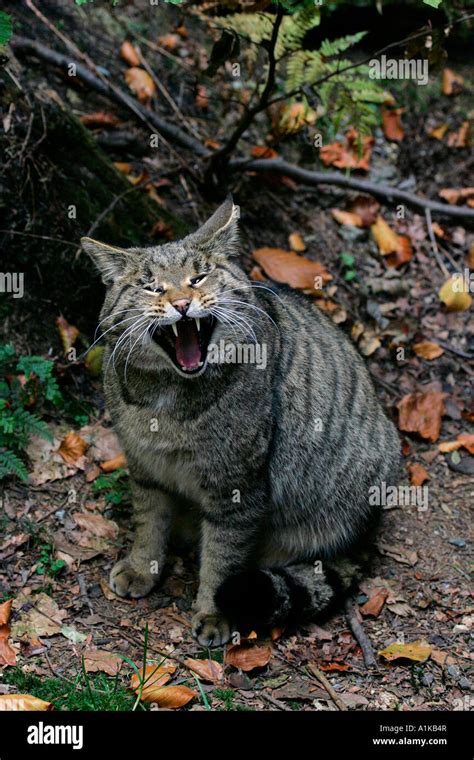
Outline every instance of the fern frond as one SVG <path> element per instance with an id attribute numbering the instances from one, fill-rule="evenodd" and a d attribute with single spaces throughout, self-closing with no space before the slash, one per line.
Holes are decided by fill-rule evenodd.
<path id="1" fill-rule="evenodd" d="M 321 45 L 319 51 L 321 54 L 327 58 L 335 56 L 340 54 L 356 44 L 367 34 L 367 30 L 350 35 L 348 35 L 332 40 L 324 40 Z"/>
<path id="2" fill-rule="evenodd" d="M 9 450 L 0 451 L 0 480 L 10 475 L 15 475 L 25 482 L 28 478 L 28 474 L 25 465 L 19 457 L 13 452 Z"/>

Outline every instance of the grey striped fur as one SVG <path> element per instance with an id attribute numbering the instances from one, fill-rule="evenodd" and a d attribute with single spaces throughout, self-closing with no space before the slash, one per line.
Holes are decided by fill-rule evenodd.
<path id="1" fill-rule="evenodd" d="M 333 559 L 345 555 L 368 530 L 376 516 L 369 502 L 369 488 L 382 482 L 396 483 L 400 453 L 398 434 L 382 410 L 363 361 L 349 339 L 306 297 L 284 287 L 267 289 L 249 281 L 240 264 L 237 222 L 230 197 L 201 229 L 181 241 L 143 249 L 118 250 L 86 238 L 82 246 L 94 258 L 108 287 L 101 317 L 106 342 L 104 388 L 108 408 L 128 461 L 132 483 L 136 528 L 132 551 L 111 570 L 110 587 L 121 596 L 139 597 L 148 593 L 160 578 L 151 569 L 163 566 L 170 532 L 185 529 L 200 545 L 200 581 L 192 630 L 201 645 L 219 645 L 228 640 L 233 629 L 232 610 L 224 614 L 215 597 L 222 584 L 243 571 L 286 568 L 286 583 L 305 592 L 304 614 L 309 617 L 323 609 L 334 595 L 324 573 Z M 164 350 L 151 339 L 146 325 L 164 325 L 177 317 L 171 303 L 176 297 L 190 298 L 192 315 L 203 318 L 215 308 L 233 309 L 233 313 L 219 311 L 213 338 L 214 343 L 252 342 L 249 321 L 258 341 L 267 345 L 267 364 L 264 370 L 252 364 L 206 364 L 192 378 L 175 366 Z M 288 618 L 288 596 L 281 587 L 283 574 L 273 580 L 282 607 L 271 612 L 268 623 Z M 167 285 L 163 296 L 142 289 L 149 282 Z M 206 280 L 194 288 L 188 278 L 209 270 Z M 315 572 L 315 562 L 322 559 L 322 572 Z M 237 323 L 227 324 L 225 314 Z"/>

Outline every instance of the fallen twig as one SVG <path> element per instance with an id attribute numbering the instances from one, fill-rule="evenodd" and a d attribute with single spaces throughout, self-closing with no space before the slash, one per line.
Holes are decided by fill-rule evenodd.
<path id="1" fill-rule="evenodd" d="M 343 701 L 334 689 L 328 680 L 324 675 L 317 667 L 314 663 L 308 663 L 307 668 L 311 673 L 326 690 L 339 710 L 343 711 L 347 711 L 348 709 L 347 705 Z"/>
<path id="2" fill-rule="evenodd" d="M 439 267 L 446 278 L 449 278 L 449 272 L 447 268 L 441 258 L 439 251 L 432 224 L 431 213 L 430 209 L 426 207 L 425 211 L 425 215 L 427 226 L 428 233 L 432 248 L 433 253 L 435 257 Z"/>
<path id="3" fill-rule="evenodd" d="M 334 185 L 367 193 L 390 200 L 399 200 L 404 202 L 408 205 L 417 208 L 450 216 L 474 219 L 474 209 L 460 206 L 450 206 L 436 201 L 432 201 L 394 187 L 373 182 L 368 180 L 349 177 L 339 173 L 307 170 L 280 159 L 257 159 L 249 161 L 245 159 L 235 159 L 228 164 L 231 171 L 252 171 L 267 172 L 284 175 L 310 185 L 318 185 L 323 184 Z"/>
<path id="4" fill-rule="evenodd" d="M 358 619 L 354 605 L 351 599 L 349 597 L 345 602 L 344 607 L 347 621 L 355 638 L 360 646 L 363 654 L 365 664 L 367 668 L 373 667 L 377 667 L 377 662 L 371 642 L 365 633 L 361 624 Z"/>

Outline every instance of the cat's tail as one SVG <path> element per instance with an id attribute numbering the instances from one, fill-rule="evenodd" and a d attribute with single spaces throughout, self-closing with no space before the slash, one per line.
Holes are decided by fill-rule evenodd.
<path id="1" fill-rule="evenodd" d="M 361 564 L 345 559 L 329 561 L 297 564 L 279 568 L 256 568 L 229 577 L 218 589 L 215 600 L 218 607 L 241 633 L 245 633 L 255 628 L 283 625 L 291 621 L 312 620 L 328 609 L 342 596 L 348 593 L 362 575 Z"/>

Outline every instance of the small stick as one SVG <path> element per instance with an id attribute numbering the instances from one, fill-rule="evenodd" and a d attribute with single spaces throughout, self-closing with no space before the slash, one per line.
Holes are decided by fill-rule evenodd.
<path id="1" fill-rule="evenodd" d="M 377 667 L 377 662 L 371 642 L 365 633 L 361 624 L 358 619 L 356 610 L 352 601 L 349 597 L 345 602 L 344 607 L 347 621 L 352 632 L 355 638 L 362 650 L 365 664 L 367 668 L 373 667 Z"/>
<path id="2" fill-rule="evenodd" d="M 425 211 L 425 215 L 429 237 L 431 242 L 433 252 L 439 267 L 446 278 L 449 278 L 450 274 L 441 258 L 436 240 L 433 229 L 430 209 L 426 207 Z"/>
<path id="3" fill-rule="evenodd" d="M 308 669 L 311 673 L 319 682 L 326 690 L 339 710 L 344 711 L 348 710 L 347 706 L 342 700 L 323 673 L 318 669 L 314 663 L 308 663 L 307 666 Z"/>
<path id="4" fill-rule="evenodd" d="M 265 693 L 263 693 L 263 697 L 271 704 L 279 710 L 282 711 L 292 711 L 290 707 L 289 707 L 279 700 L 275 698 L 269 694 Z"/>

